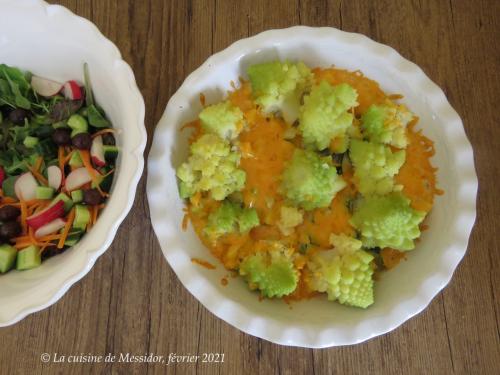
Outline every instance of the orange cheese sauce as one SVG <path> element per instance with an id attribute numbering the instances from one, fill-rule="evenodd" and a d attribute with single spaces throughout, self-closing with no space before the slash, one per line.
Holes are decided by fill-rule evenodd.
<path id="1" fill-rule="evenodd" d="M 442 195 L 444 192 L 436 187 L 436 169 L 431 164 L 430 159 L 435 153 L 433 142 L 422 134 L 422 130 L 416 131 L 415 127 L 417 119 L 407 127 L 407 135 L 409 142 L 406 151 L 406 159 L 398 174 L 395 177 L 395 183 L 403 185 L 403 192 L 411 201 L 411 206 L 415 209 L 420 211 L 429 212 L 433 205 L 435 195 Z"/>
<path id="2" fill-rule="evenodd" d="M 286 140 L 284 136 L 289 127 L 281 118 L 263 114 L 254 102 L 249 83 L 242 81 L 240 87 L 228 93 L 228 99 L 242 110 L 247 125 L 240 135 L 237 144 L 241 153 L 240 168 L 246 172 L 246 184 L 241 194 L 245 207 L 254 207 L 257 211 L 261 224 L 246 234 L 231 234 L 224 236 L 213 242 L 204 235 L 208 215 L 221 204 L 201 194 L 192 197 L 187 207 L 187 216 L 199 237 L 215 257 L 219 259 L 228 270 L 236 270 L 244 257 L 260 249 L 263 240 L 278 240 L 299 251 L 307 247 L 313 252 L 318 250 L 331 248 L 329 241 L 330 234 L 344 234 L 352 236 L 356 234 L 350 222 L 351 214 L 349 207 L 351 201 L 356 198 L 357 193 L 353 178 L 352 168 L 346 157 L 342 163 L 342 176 L 347 183 L 346 187 L 336 195 L 328 207 L 304 212 L 304 222 L 296 227 L 294 231 L 285 236 L 276 225 L 280 218 L 280 209 L 285 203 L 280 188 L 282 174 L 296 147 L 301 147 L 300 135 L 291 140 Z M 403 185 L 403 193 L 410 198 L 413 208 L 428 212 L 432 207 L 434 195 L 442 193 L 436 186 L 435 170 L 430 163 L 430 159 L 434 153 L 432 142 L 414 129 L 415 122 L 408 129 L 409 144 L 407 150 L 405 163 L 396 177 L 396 183 Z M 359 72 L 350 72 L 334 68 L 324 69 L 317 68 L 313 70 L 317 81 L 326 80 L 333 84 L 347 83 L 357 89 L 359 105 L 353 111 L 358 118 L 372 104 L 382 103 L 386 98 L 395 98 L 384 93 L 376 82 L 365 77 Z M 312 297 L 318 295 L 307 287 L 307 273 L 301 271 L 307 263 L 307 255 L 299 255 L 295 264 L 302 276 L 295 292 L 284 299 L 288 302 Z M 405 255 L 392 249 L 385 249 L 380 253 L 387 268 L 395 267 Z M 199 120 L 185 125 L 195 129 L 191 141 L 202 135 Z M 193 259 L 193 261 L 206 267 L 206 264 Z M 355 119 L 356 128 L 359 128 L 359 120 Z M 228 279 L 224 279 L 220 282 L 225 285 Z"/>

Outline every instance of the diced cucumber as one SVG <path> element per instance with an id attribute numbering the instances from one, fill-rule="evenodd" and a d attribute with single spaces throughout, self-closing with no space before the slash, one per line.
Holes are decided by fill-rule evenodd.
<path id="1" fill-rule="evenodd" d="M 55 123 L 53 123 L 52 126 L 54 129 L 64 128 L 68 128 L 68 126 L 65 121 L 60 121 Z"/>
<path id="2" fill-rule="evenodd" d="M 105 159 L 108 160 L 113 160 L 117 158 L 119 150 L 117 146 L 113 145 L 104 145 L 103 147 Z"/>
<path id="3" fill-rule="evenodd" d="M 75 190 L 71 192 L 71 198 L 74 203 L 80 203 L 83 199 L 83 191 L 81 190 Z"/>
<path id="4" fill-rule="evenodd" d="M 74 233 L 76 234 L 72 234 L 67 237 L 64 244 L 66 246 L 74 246 L 80 239 L 82 234 L 80 233 Z"/>
<path id="5" fill-rule="evenodd" d="M 39 140 L 37 137 L 27 136 L 26 136 L 23 142 L 24 146 L 28 148 L 33 148 L 38 144 Z"/>
<path id="6" fill-rule="evenodd" d="M 18 252 L 17 257 L 16 270 L 27 270 L 32 269 L 38 267 L 41 263 L 41 255 L 39 247 L 35 246 L 35 244 L 23 249 Z"/>
<path id="7" fill-rule="evenodd" d="M 0 273 L 4 273 L 12 269 L 15 263 L 17 255 L 17 250 L 13 247 L 7 244 L 4 244 L 0 246 Z"/>
<path id="8" fill-rule="evenodd" d="M 40 199 L 42 200 L 46 199 L 50 199 L 53 197 L 54 193 L 55 190 L 53 188 L 49 187 L 41 186 L 37 186 L 35 192 L 36 199 Z"/>
<path id="9" fill-rule="evenodd" d="M 2 184 L 2 188 L 4 195 L 13 198 L 17 199 L 17 198 L 14 187 L 17 177 L 18 176 L 12 176 L 5 179 Z"/>
<path id="10" fill-rule="evenodd" d="M 85 206 L 80 204 L 78 204 L 74 207 L 76 207 L 75 214 L 75 218 L 73 224 L 73 228 L 77 229 L 84 230 L 90 221 L 90 213 L 89 208 Z"/>
<path id="11" fill-rule="evenodd" d="M 62 200 L 64 203 L 64 208 L 65 212 L 67 212 L 73 207 L 74 203 L 65 193 L 59 193 L 53 200 L 50 205 L 52 205 L 51 206 L 55 204 L 59 201 Z"/>
<path id="12" fill-rule="evenodd" d="M 73 114 L 68 120 L 67 123 L 69 127 L 75 131 L 78 131 L 79 133 L 88 131 L 88 125 L 87 120 L 82 116 L 77 114 Z"/>
<path id="13" fill-rule="evenodd" d="M 72 154 L 70 159 L 69 162 L 68 162 L 71 167 L 75 168 L 79 168 L 83 166 L 83 163 L 79 152 L 75 151 Z"/>

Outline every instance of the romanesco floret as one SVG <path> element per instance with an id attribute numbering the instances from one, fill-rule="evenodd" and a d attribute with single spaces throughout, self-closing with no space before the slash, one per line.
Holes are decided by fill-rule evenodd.
<path id="1" fill-rule="evenodd" d="M 216 200 L 222 200 L 227 196 L 233 192 L 242 190 L 244 186 L 246 178 L 245 172 L 238 168 L 240 157 L 239 153 L 231 151 L 230 143 L 213 134 L 205 134 L 191 145 L 191 154 L 186 162 L 181 165 L 177 170 L 177 176 L 180 180 L 179 187 L 181 198 L 188 198 L 197 192 L 205 191 L 210 193 L 211 197 Z"/>
<path id="2" fill-rule="evenodd" d="M 326 157 L 322 158 L 312 151 L 308 150 L 296 149 L 291 160 L 285 168 L 281 185 L 281 191 L 292 204 L 307 210 L 328 206 L 338 191 L 342 190 L 346 185 L 345 181 L 338 175 L 336 169 L 331 163 L 331 158 Z"/>
<path id="3" fill-rule="evenodd" d="M 403 251 L 413 249 L 415 245 L 413 240 L 419 237 L 420 233 L 419 225 L 425 217 L 424 212 L 414 210 L 410 205 L 410 200 L 403 196 L 402 193 L 391 193 L 384 196 L 376 196 L 376 195 L 365 197 L 357 206 L 351 219 L 351 223 L 357 230 L 361 232 L 363 245 L 369 248 L 374 247 L 378 247 L 382 248 L 387 247 Z"/>
<path id="4" fill-rule="evenodd" d="M 312 86 L 313 76 L 309 68 L 301 62 L 296 63 L 275 61 L 250 66 L 247 71 L 256 103 L 261 106 L 264 113 L 269 113 L 280 111 L 285 121 L 291 125 L 298 118 L 301 96 Z"/>
<path id="5" fill-rule="evenodd" d="M 309 287 L 320 292 L 326 292 L 329 300 L 336 300 L 342 304 L 358 307 L 365 308 L 374 303 L 373 282 L 373 269 L 371 263 L 374 257 L 361 249 L 362 242 L 346 235 L 332 235 L 330 240 L 335 249 L 329 250 L 319 251 L 312 256 L 307 265 L 311 276 L 307 278 Z"/>
<path id="6" fill-rule="evenodd" d="M 364 133 L 368 138 L 372 142 L 388 144 L 398 148 L 405 148 L 408 143 L 406 135 L 406 125 L 412 120 L 414 116 L 405 105 L 398 105 L 391 101 L 387 100 L 383 105 L 373 105 L 369 107 L 367 111 L 362 117 L 362 128 Z"/>
<path id="7" fill-rule="evenodd" d="M 279 298 L 291 293 L 296 289 L 299 277 L 298 271 L 295 268 L 293 260 L 293 249 L 287 247 L 276 241 L 269 241 L 268 245 L 266 250 L 259 251 L 252 255 L 246 257 L 240 264 L 239 272 L 247 281 L 251 289 L 258 289 L 264 297 L 272 298 L 275 297 Z"/>
<path id="8" fill-rule="evenodd" d="M 259 219 L 256 210 L 253 208 L 244 208 L 239 204 L 227 201 L 224 201 L 217 209 L 209 214 L 207 224 L 205 228 L 205 234 L 213 240 L 217 239 L 220 236 L 225 234 L 237 232 L 242 233 L 248 232 L 251 229 L 259 224 Z"/>
<path id="9" fill-rule="evenodd" d="M 389 147 L 382 144 L 357 140 L 352 139 L 350 147 L 350 157 L 355 169 L 354 175 L 356 178 L 356 183 L 361 194 L 365 195 L 374 194 L 378 194 L 382 195 L 401 188 L 399 186 L 395 186 L 393 177 L 397 174 L 400 168 L 404 163 L 406 155 L 405 150 L 398 151 L 393 153 Z"/>
<path id="10" fill-rule="evenodd" d="M 357 105 L 357 91 L 347 84 L 341 84 L 337 86 L 333 86 L 326 81 L 322 81 L 319 85 L 314 85 L 309 95 L 304 96 L 304 105 L 300 108 L 299 123 L 299 129 L 302 133 L 303 139 L 306 146 L 319 150 L 327 148 L 333 138 L 346 138 L 348 128 L 352 125 L 353 115 L 346 111 Z M 346 151 L 347 142 L 339 142 L 342 149 L 332 150 L 337 153 L 342 153 Z"/>
<path id="11" fill-rule="evenodd" d="M 217 135 L 222 138 L 229 140 L 235 139 L 239 134 L 243 127 L 243 114 L 240 108 L 233 105 L 228 101 L 223 101 L 223 102 L 205 107 L 199 115 L 203 129 L 208 133 L 212 133 Z"/>
<path id="12" fill-rule="evenodd" d="M 280 218 L 277 224 L 279 228 L 284 235 L 289 235 L 293 232 L 293 228 L 299 225 L 303 222 L 303 213 L 295 207 L 282 206 L 280 209 Z"/>

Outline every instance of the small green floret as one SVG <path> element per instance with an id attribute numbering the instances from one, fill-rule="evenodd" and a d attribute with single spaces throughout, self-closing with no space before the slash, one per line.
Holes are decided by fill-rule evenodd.
<path id="1" fill-rule="evenodd" d="M 211 197 L 216 200 L 222 200 L 233 192 L 242 190 L 244 186 L 246 178 L 245 172 L 238 168 L 240 157 L 239 153 L 231 150 L 230 143 L 213 134 L 205 134 L 199 138 L 196 142 L 191 145 L 191 154 L 186 162 L 181 165 L 177 170 L 177 176 L 180 180 L 179 187 L 181 198 L 189 198 L 197 192 L 210 192 Z"/>
<path id="2" fill-rule="evenodd" d="M 222 235 L 235 232 L 244 233 L 259 225 L 259 220 L 257 212 L 254 208 L 242 208 L 239 204 L 227 201 L 224 201 L 221 206 L 209 215 L 207 225 L 204 232 L 212 239 L 215 239 Z"/>
<path id="3" fill-rule="evenodd" d="M 364 135 L 372 142 L 388 144 L 398 148 L 405 148 L 408 143 L 406 135 L 406 126 L 414 117 L 413 113 L 409 111 L 407 107 L 403 105 L 398 105 L 391 101 L 387 101 L 384 105 L 373 105 L 369 107 L 367 111 L 362 117 L 362 127 Z"/>
<path id="4" fill-rule="evenodd" d="M 272 298 L 275 297 L 280 298 L 291 293 L 296 289 L 299 277 L 298 271 L 295 269 L 293 261 L 293 250 L 286 248 L 278 242 L 270 242 L 267 250 L 258 252 L 245 258 L 240 265 L 239 272 L 247 281 L 251 289 L 258 289 L 264 297 Z"/>
<path id="5" fill-rule="evenodd" d="M 377 194 L 384 195 L 400 187 L 395 187 L 393 178 L 398 172 L 405 160 L 406 155 L 405 150 L 398 151 L 393 153 L 390 147 L 375 143 L 357 140 L 352 139 L 350 147 L 350 157 L 354 167 L 354 176 L 356 177 L 359 191 L 362 195 Z"/>
<path id="6" fill-rule="evenodd" d="M 347 111 L 351 108 L 357 105 L 357 92 L 350 86 L 346 84 L 341 84 L 337 86 L 333 86 L 326 81 L 322 81 L 319 85 L 314 85 L 309 95 L 304 96 L 304 103 L 300 110 L 299 123 L 299 129 L 302 133 L 303 138 L 306 146 L 318 150 L 322 150 L 328 147 L 332 139 L 337 138 L 345 139 L 347 136 L 347 130 L 351 127 L 353 120 L 353 115 Z M 337 153 L 344 152 L 348 142 L 342 142 L 343 149 L 333 150 Z"/>
<path id="7" fill-rule="evenodd" d="M 208 106 L 202 110 L 199 116 L 203 128 L 206 132 L 215 134 L 224 139 L 231 140 L 237 138 L 243 127 L 243 114 L 239 107 L 232 105 L 228 100 L 220 103 Z"/>
<path id="8" fill-rule="evenodd" d="M 282 192 L 292 204 L 307 210 L 328 206 L 338 191 L 342 190 L 346 185 L 345 181 L 337 174 L 336 168 L 332 166 L 330 158 L 322 158 L 312 151 L 306 150 L 296 149 L 291 160 L 286 167 L 284 171 L 281 187 Z"/>
<path id="9" fill-rule="evenodd" d="M 419 225 L 425 217 L 425 212 L 416 211 L 410 205 L 410 200 L 405 197 L 400 193 L 391 193 L 385 196 L 373 196 L 365 197 L 357 206 L 351 219 L 351 223 L 357 230 L 361 232 L 363 245 L 368 248 L 375 247 L 383 248 L 388 247 L 398 250 L 404 251 L 414 249 L 414 239 L 419 238 L 420 232 Z"/>
<path id="10" fill-rule="evenodd" d="M 308 67 L 301 62 L 296 63 L 275 61 L 250 66 L 247 71 L 250 81 L 255 102 L 260 105 L 265 113 L 270 113 L 278 111 L 282 113 L 284 120 L 291 125 L 298 118 L 301 96 L 312 86 L 313 77 L 312 73 Z"/>
<path id="11" fill-rule="evenodd" d="M 351 237 L 343 235 L 338 236 L 332 235 L 331 241 L 334 247 L 334 250 L 329 250 L 319 251 L 312 256 L 307 265 L 310 275 L 307 279 L 309 286 L 314 290 L 321 292 L 326 292 L 329 300 L 336 300 L 342 304 L 358 307 L 365 308 L 374 303 L 373 282 L 373 269 L 371 265 L 373 256 L 361 249 L 361 242 Z"/>

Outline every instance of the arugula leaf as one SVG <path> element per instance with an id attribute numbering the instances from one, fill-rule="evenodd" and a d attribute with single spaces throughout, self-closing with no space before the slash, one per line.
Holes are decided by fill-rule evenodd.
<path id="1" fill-rule="evenodd" d="M 99 110 L 95 105 L 90 105 L 87 109 L 87 114 L 89 123 L 93 126 L 99 128 L 104 128 L 109 127 L 112 125 L 110 123 Z"/>
<path id="2" fill-rule="evenodd" d="M 16 106 L 27 110 L 31 109 L 31 102 L 27 97 L 29 94 L 31 86 L 30 85 L 25 74 L 16 68 L 10 67 L 4 64 L 0 64 L 0 76 L 4 76 L 5 80 L 2 84 L 0 89 L 2 102 L 11 106 L 15 105 Z M 9 85 L 4 84 L 5 82 Z"/>

